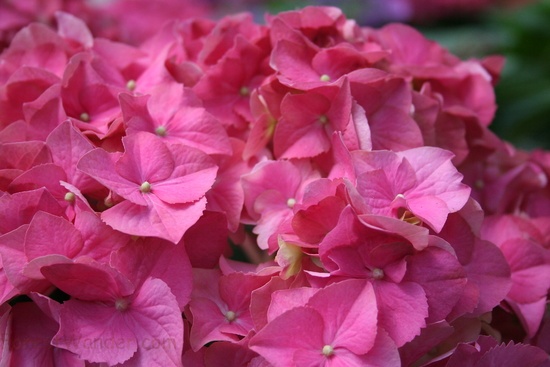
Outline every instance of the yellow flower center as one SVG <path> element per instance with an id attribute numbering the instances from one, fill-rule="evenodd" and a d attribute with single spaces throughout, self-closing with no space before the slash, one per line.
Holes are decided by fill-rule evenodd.
<path id="1" fill-rule="evenodd" d="M 166 136 L 166 131 L 167 133 L 166 127 L 162 126 L 158 126 L 155 130 L 156 135 L 162 137 Z"/>
<path id="2" fill-rule="evenodd" d="M 227 311 L 225 314 L 225 318 L 230 322 L 236 320 L 237 316 L 235 312 L 233 311 Z"/>
<path id="3" fill-rule="evenodd" d="M 136 81 L 132 79 L 127 82 L 126 87 L 129 91 L 133 91 L 136 87 Z"/>
<path id="4" fill-rule="evenodd" d="M 84 122 L 89 122 L 90 120 L 90 115 L 88 113 L 84 112 L 80 114 L 80 120 Z"/>
<path id="5" fill-rule="evenodd" d="M 145 181 L 140 185 L 140 191 L 143 193 L 149 193 L 151 190 L 151 184 L 149 182 Z"/>
<path id="6" fill-rule="evenodd" d="M 67 192 L 64 196 L 64 200 L 68 202 L 74 202 L 75 200 L 75 194 L 71 192 Z"/>
<path id="7" fill-rule="evenodd" d="M 334 352 L 334 348 L 330 345 L 324 345 L 322 349 L 322 354 L 327 357 L 332 356 Z"/>

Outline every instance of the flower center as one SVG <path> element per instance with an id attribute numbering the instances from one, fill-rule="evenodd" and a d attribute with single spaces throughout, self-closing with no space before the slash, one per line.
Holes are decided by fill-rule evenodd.
<path id="1" fill-rule="evenodd" d="M 324 345 L 322 349 L 322 354 L 327 357 L 332 356 L 334 352 L 334 348 L 330 345 Z"/>
<path id="2" fill-rule="evenodd" d="M 143 193 L 149 193 L 151 190 L 151 184 L 149 182 L 145 181 L 140 185 L 140 191 Z"/>
<path id="3" fill-rule="evenodd" d="M 294 198 L 289 198 L 286 203 L 289 208 L 293 208 L 296 203 L 296 199 Z"/>
<path id="4" fill-rule="evenodd" d="M 230 310 L 225 313 L 225 318 L 230 322 L 236 320 L 237 316 L 235 312 Z"/>
<path id="5" fill-rule="evenodd" d="M 404 208 L 399 208 L 398 211 L 398 215 L 399 219 L 410 224 L 417 225 L 419 225 L 423 222 L 411 212 L 408 210 Z"/>
<path id="6" fill-rule="evenodd" d="M 108 208 L 112 207 L 115 204 L 113 200 L 110 196 L 109 196 L 104 199 L 104 205 Z"/>
<path id="7" fill-rule="evenodd" d="M 81 113 L 80 117 L 79 117 L 81 121 L 85 122 L 89 122 L 90 120 L 90 115 L 88 113 L 84 112 L 82 113 Z"/>
<path id="8" fill-rule="evenodd" d="M 324 82 L 327 82 L 331 80 L 330 76 L 326 74 L 324 74 L 320 76 L 320 80 Z"/>
<path id="9" fill-rule="evenodd" d="M 132 79 L 127 82 L 126 87 L 129 91 L 133 91 L 136 87 L 136 81 Z"/>
<path id="10" fill-rule="evenodd" d="M 127 299 L 123 298 L 117 298 L 115 302 L 115 306 L 116 310 L 120 311 L 124 311 L 128 308 L 129 304 L 129 302 Z"/>
<path id="11" fill-rule="evenodd" d="M 239 91 L 239 94 L 242 96 L 248 96 L 250 93 L 250 91 L 248 87 L 244 86 L 242 86 Z"/>
<path id="12" fill-rule="evenodd" d="M 166 136 L 166 131 L 167 133 L 166 127 L 162 126 L 158 126 L 155 130 L 156 135 L 162 137 Z"/>
<path id="13" fill-rule="evenodd" d="M 384 276 L 384 272 L 383 270 L 379 268 L 376 268 L 372 270 L 372 277 L 375 279 L 379 280 L 383 278 Z"/>
<path id="14" fill-rule="evenodd" d="M 64 200 L 68 202 L 74 202 L 75 198 L 75 194 L 71 192 L 67 192 L 64 196 Z"/>
<path id="15" fill-rule="evenodd" d="M 328 117 L 325 115 L 321 115 L 319 118 L 319 122 L 323 125 L 327 123 L 328 121 Z"/>

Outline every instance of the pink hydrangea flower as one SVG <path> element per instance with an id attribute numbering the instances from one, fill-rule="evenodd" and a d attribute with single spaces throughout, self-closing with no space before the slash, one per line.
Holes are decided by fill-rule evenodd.
<path id="1" fill-rule="evenodd" d="M 73 298 L 63 304 L 59 313 L 59 329 L 51 341 L 53 345 L 73 352 L 81 358 L 91 362 L 106 363 L 110 365 L 125 363 L 130 366 L 158 363 L 167 366 L 181 366 L 181 357 L 183 346 L 183 325 L 179 306 L 169 287 L 162 280 L 141 274 L 142 280 L 135 284 L 115 269 L 95 262 L 51 265 L 42 269 L 44 276 Z"/>
<path id="2" fill-rule="evenodd" d="M 461 183 L 462 176 L 451 163 L 452 153 L 438 148 L 426 147 L 421 147 L 400 152 L 382 151 L 374 151 L 370 152 L 358 151 L 352 153 L 356 169 L 357 181 L 356 185 L 359 198 L 352 202 L 361 212 L 396 217 L 409 222 L 425 223 L 437 232 L 441 230 L 449 213 L 457 212 L 465 205 L 470 193 L 470 188 Z"/>
<path id="3" fill-rule="evenodd" d="M 274 366 L 372 366 L 381 364 L 389 366 L 400 366 L 397 350 L 383 330 L 377 327 L 377 307 L 373 289 L 370 284 L 359 280 L 346 280 L 326 287 L 317 292 L 302 306 L 290 307 L 284 312 L 273 319 L 250 340 L 250 348 L 258 353 Z"/>
<path id="4" fill-rule="evenodd" d="M 115 229 L 129 234 L 141 236 L 154 236 L 166 239 L 176 243 L 181 239 L 185 231 L 199 219 L 206 204 L 205 193 L 213 184 L 217 168 L 213 161 L 205 154 L 193 148 L 177 144 L 166 144 L 160 138 L 148 133 L 137 133 L 123 139 L 125 150 L 124 154 L 109 153 L 100 148 L 94 149 L 81 158 L 77 167 L 125 199 L 102 213 L 101 218 Z"/>

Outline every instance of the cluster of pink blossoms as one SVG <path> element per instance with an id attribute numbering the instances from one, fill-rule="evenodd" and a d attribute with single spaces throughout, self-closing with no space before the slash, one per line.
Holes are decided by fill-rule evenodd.
<path id="1" fill-rule="evenodd" d="M 21 29 L 0 56 L 0 348 L 2 364 L 22 366 L 350 366 L 550 366 L 550 317 L 546 311 L 550 280 L 550 152 L 519 152 L 489 131 L 496 107 L 493 87 L 502 66 L 501 57 L 463 61 L 406 25 L 392 24 L 379 29 L 360 27 L 334 7 L 311 7 L 266 17 L 266 26 L 255 23 L 250 14 L 240 14 L 215 21 L 206 19 L 177 20 L 167 23 L 157 34 L 137 47 L 93 36 L 83 21 L 66 13 L 57 13 L 57 29 L 36 23 Z"/>

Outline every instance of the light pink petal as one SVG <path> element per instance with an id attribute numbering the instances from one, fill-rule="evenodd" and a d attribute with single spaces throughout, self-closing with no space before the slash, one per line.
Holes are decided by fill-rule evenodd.
<path id="1" fill-rule="evenodd" d="M 507 299 L 511 307 L 514 311 L 518 317 L 524 328 L 527 333 L 527 337 L 532 337 L 536 334 L 539 329 L 544 317 L 546 309 L 547 304 L 547 300 L 543 298 L 531 303 L 516 303 Z"/>
<path id="2" fill-rule="evenodd" d="M 0 197 L 0 233 L 6 233 L 17 228 L 23 224 L 29 223 L 36 212 L 40 210 L 51 213 L 55 215 L 63 215 L 64 210 L 53 196 L 44 188 L 12 194 L 6 194 Z"/>
<path id="3" fill-rule="evenodd" d="M 42 267 L 44 267 L 56 264 L 69 264 L 73 263 L 73 260 L 63 255 L 55 254 L 51 254 L 33 258 L 23 269 L 22 274 L 27 277 L 31 279 L 41 280 L 45 279 L 41 271 Z"/>
<path id="4" fill-rule="evenodd" d="M 72 183 L 78 184 L 79 181 L 84 179 L 81 172 L 77 171 L 77 163 L 82 156 L 94 148 L 90 141 L 78 130 L 77 131 L 67 119 L 48 135 L 46 142 L 52 153 L 53 162 L 57 165 L 63 168 Z"/>
<path id="5" fill-rule="evenodd" d="M 121 158 L 115 164 L 115 169 L 120 176 L 139 185 L 145 181 L 149 182 L 150 184 L 167 179 L 172 173 L 174 169 L 174 160 L 170 151 L 164 142 L 158 137 L 150 133 L 140 132 L 124 137 L 122 140 L 125 151 Z"/>
<path id="6" fill-rule="evenodd" d="M 92 34 L 84 22 L 80 19 L 68 13 L 62 12 L 60 11 L 56 13 L 56 17 L 58 28 L 58 34 L 67 40 L 78 43 L 85 48 L 91 48 L 93 45 L 93 36 Z"/>
<path id="7" fill-rule="evenodd" d="M 207 191 L 211 188 L 215 181 L 218 168 L 214 161 L 208 156 L 199 150 L 179 144 L 174 144 L 169 147 L 175 163 L 174 170 L 170 176 L 161 181 L 155 183 L 151 182 L 152 193 L 157 196 L 160 200 L 170 204 L 185 203 L 194 201 L 202 198 Z"/>
<path id="8" fill-rule="evenodd" d="M 461 183 L 463 176 L 459 173 L 451 162 L 454 155 L 450 152 L 439 148 L 431 147 L 422 147 L 398 153 L 398 155 L 405 157 L 414 169 L 418 181 L 418 185 L 414 190 L 414 196 L 436 195 L 445 202 L 448 208 L 449 212 L 455 212 L 461 209 L 466 203 L 469 197 L 471 191 L 469 187 Z"/>
<path id="9" fill-rule="evenodd" d="M 533 242 L 525 239 L 516 238 L 506 241 L 500 247 L 510 265 L 512 282 L 512 287 L 507 297 L 517 302 L 524 303 L 530 303 L 545 298 L 550 288 L 550 261 L 545 249 Z"/>
<path id="10" fill-rule="evenodd" d="M 313 295 L 307 304 L 318 311 L 323 316 L 325 327 L 324 340 L 334 347 L 344 347 L 358 355 L 367 353 L 373 346 L 376 335 L 378 312 L 375 293 L 371 284 L 364 280 L 351 279 L 330 285 Z"/>
<path id="11" fill-rule="evenodd" d="M 101 148 L 96 148 L 82 157 L 78 163 L 78 169 L 89 175 L 96 180 L 119 195 L 140 205 L 147 205 L 140 190 L 140 186 L 143 181 L 130 181 L 120 175 L 115 167 L 116 156 L 107 152 Z"/>
<path id="12" fill-rule="evenodd" d="M 285 312 L 296 307 L 305 306 L 313 295 L 317 293 L 320 289 L 307 287 L 303 287 L 301 288 L 294 288 L 274 291 L 271 296 L 271 301 L 267 313 L 267 322 L 271 321 Z"/>
<path id="13" fill-rule="evenodd" d="M 187 229 L 197 222 L 205 208 L 207 202 L 204 198 L 193 203 L 175 204 L 167 204 L 157 199 L 153 194 L 147 197 L 149 201 L 149 206 L 136 205 L 129 201 L 124 201 L 105 211 L 101 215 L 102 220 L 115 229 L 127 234 L 141 236 L 152 236 L 162 238 L 170 241 L 174 243 L 178 243 Z"/>
<path id="14" fill-rule="evenodd" d="M 34 291 L 39 292 L 45 292 L 47 288 L 52 285 L 46 280 L 38 280 L 29 278 L 22 273 L 28 261 L 24 253 L 24 241 L 25 235 L 28 225 L 24 225 L 0 237 L 0 253 L 2 257 L 3 272 L 11 286 L 15 287 L 18 293 L 26 293 Z M 12 293 L 9 288 L 5 291 Z"/>
<path id="15" fill-rule="evenodd" d="M 417 199 L 411 198 L 407 198 L 407 208 L 417 217 L 430 226 L 435 232 L 439 232 L 443 227 L 447 218 L 449 211 L 447 204 L 440 197 L 431 195 L 426 195 Z"/>
<path id="16" fill-rule="evenodd" d="M 382 328 L 379 328 L 376 337 L 375 342 L 371 350 L 366 354 L 361 356 L 362 366 L 379 366 L 396 367 L 404 365 L 402 362 L 398 349 L 394 342 Z"/>
<path id="17" fill-rule="evenodd" d="M 172 120 L 167 125 L 167 140 L 184 144 L 198 149 L 208 154 L 231 154 L 231 146 L 227 134 L 225 130 L 219 121 L 202 107 L 182 107 L 174 116 Z"/>
<path id="18" fill-rule="evenodd" d="M 323 337 L 324 331 L 323 318 L 316 309 L 305 307 L 298 307 L 290 310 L 281 315 L 269 323 L 254 336 L 251 339 L 249 345 L 251 349 L 258 353 L 275 367 L 286 367 L 294 365 L 293 360 L 296 351 L 301 350 L 310 350 L 319 352 L 319 364 L 322 360 L 322 349 L 325 344 Z"/>
<path id="19" fill-rule="evenodd" d="M 0 301 L 3 305 L 7 301 L 13 297 L 17 295 L 18 291 L 9 280 L 5 273 L 3 266 L 0 269 Z M 0 241 L 1 243 L 1 238 Z"/>
<path id="20" fill-rule="evenodd" d="M 66 181 L 67 177 L 63 169 L 55 164 L 40 164 L 42 165 L 35 166 L 25 171 L 15 178 L 8 187 L 9 191 L 13 192 L 33 190 L 43 187 L 47 189 L 53 196 L 60 199 L 64 197 L 66 190 L 60 186 L 60 181 Z"/>

